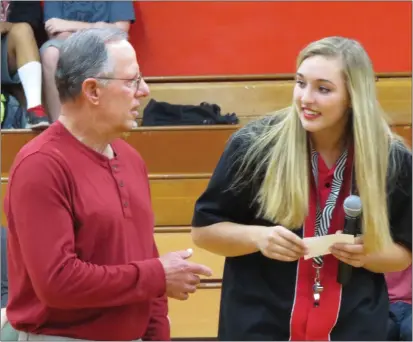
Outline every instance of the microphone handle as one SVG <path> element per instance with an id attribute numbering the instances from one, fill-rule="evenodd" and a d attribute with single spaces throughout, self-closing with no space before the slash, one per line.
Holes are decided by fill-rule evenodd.
<path id="1" fill-rule="evenodd" d="M 351 277 L 352 273 L 352 266 L 343 262 L 339 261 L 338 270 L 337 281 L 344 286 L 348 283 Z M 345 226 L 343 233 L 349 234 L 356 235 L 357 223 L 357 218 L 346 217 L 346 221 Z"/>

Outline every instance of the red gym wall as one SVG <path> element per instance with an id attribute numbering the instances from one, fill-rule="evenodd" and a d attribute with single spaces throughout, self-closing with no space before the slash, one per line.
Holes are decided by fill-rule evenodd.
<path id="1" fill-rule="evenodd" d="M 332 35 L 341 35 L 357 39 L 362 43 L 372 58 L 376 72 L 411 72 L 412 50 L 412 2 L 351 2 L 256 2 L 172 2 L 135 2 L 136 23 L 131 26 L 131 41 L 136 49 L 141 68 L 145 76 L 167 76 L 294 73 L 295 69 L 295 59 L 300 49 L 313 40 Z"/>

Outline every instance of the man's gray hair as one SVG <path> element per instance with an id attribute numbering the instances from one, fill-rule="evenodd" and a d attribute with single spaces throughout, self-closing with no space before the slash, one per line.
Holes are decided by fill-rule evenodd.
<path id="1" fill-rule="evenodd" d="M 128 36 L 126 32 L 120 29 L 114 28 L 93 28 L 91 29 L 81 30 L 74 33 L 65 40 L 59 50 L 60 53 L 55 74 L 55 80 L 61 103 L 75 99 L 81 92 L 83 82 L 88 78 L 110 75 L 114 70 L 114 66 L 110 59 L 106 44 L 118 41 L 127 40 Z"/>

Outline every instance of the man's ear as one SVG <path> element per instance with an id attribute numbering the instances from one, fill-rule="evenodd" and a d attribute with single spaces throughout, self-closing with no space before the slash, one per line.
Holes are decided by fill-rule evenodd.
<path id="1" fill-rule="evenodd" d="M 86 99 L 88 99 L 90 103 L 94 105 L 98 105 L 100 101 L 100 98 L 102 94 L 102 90 L 99 85 L 97 80 L 93 78 L 87 78 L 82 84 L 82 91 Z"/>

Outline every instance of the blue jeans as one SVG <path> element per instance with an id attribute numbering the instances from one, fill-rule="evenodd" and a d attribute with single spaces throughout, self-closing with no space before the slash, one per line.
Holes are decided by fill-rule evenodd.
<path id="1" fill-rule="evenodd" d="M 388 335 L 387 340 L 390 341 L 412 341 L 412 305 L 408 303 L 404 302 L 396 302 L 390 304 L 389 321 Z"/>

